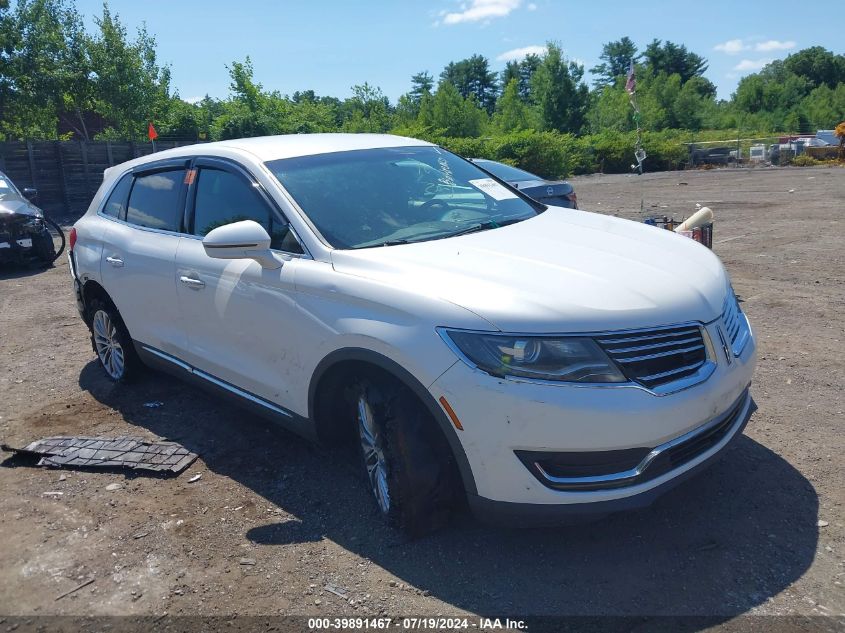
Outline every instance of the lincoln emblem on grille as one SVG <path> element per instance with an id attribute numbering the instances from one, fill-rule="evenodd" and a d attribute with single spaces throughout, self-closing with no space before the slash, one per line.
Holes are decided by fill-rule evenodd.
<path id="1" fill-rule="evenodd" d="M 553 191 L 553 187 L 549 186 L 548 186 L 546 191 L 549 196 L 553 195 L 554 189 Z"/>

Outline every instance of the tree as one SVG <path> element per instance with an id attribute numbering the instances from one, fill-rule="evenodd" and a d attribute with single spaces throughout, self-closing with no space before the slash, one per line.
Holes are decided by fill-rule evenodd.
<path id="1" fill-rule="evenodd" d="M 0 8 L 0 89 L 0 105 L 3 114 L 0 123 L 0 134 L 20 138 L 56 138 L 59 112 L 63 109 L 65 94 L 77 80 L 76 72 L 85 73 L 86 62 L 79 35 L 83 33 L 78 13 L 63 0 L 20 0 L 12 13 L 6 4 Z"/>
<path id="2" fill-rule="evenodd" d="M 610 42 L 603 45 L 602 52 L 599 58 L 604 61 L 589 70 L 595 77 L 594 83 L 597 88 L 613 85 L 618 76 L 627 74 L 630 64 L 637 62 L 640 57 L 637 53 L 637 48 L 631 39 L 626 36 L 619 40 Z"/>
<path id="3" fill-rule="evenodd" d="M 618 78 L 615 84 L 594 92 L 592 101 L 588 113 L 588 123 L 591 133 L 598 133 L 606 130 L 627 131 L 633 128 L 632 114 L 633 112 L 628 95 L 624 88 L 624 80 Z M 638 93 L 643 89 L 639 86 Z"/>
<path id="4" fill-rule="evenodd" d="M 418 120 L 419 124 L 442 135 L 458 137 L 477 136 L 480 132 L 486 116 L 483 110 L 479 108 L 474 95 L 464 99 L 453 84 L 447 81 L 441 81 L 434 95 L 424 97 L 421 103 L 420 114 Z"/>
<path id="5" fill-rule="evenodd" d="M 839 160 L 845 160 L 845 120 L 835 127 L 835 134 L 839 139 L 839 145 L 838 156 Z"/>
<path id="6" fill-rule="evenodd" d="M 354 132 L 385 132 L 390 126 L 390 107 L 389 100 L 383 94 L 380 88 L 371 86 L 365 82 L 364 84 L 353 86 L 353 96 L 344 103 L 346 118 L 343 128 L 347 131 Z"/>
<path id="7" fill-rule="evenodd" d="M 845 83 L 839 83 L 834 90 L 823 84 L 814 89 L 800 102 L 800 107 L 805 113 L 813 129 L 829 129 L 845 117 Z"/>
<path id="8" fill-rule="evenodd" d="M 111 130 L 106 131 L 105 135 L 125 139 L 140 140 L 146 138 L 147 124 L 151 121 L 165 120 L 170 102 L 170 69 L 166 66 L 158 66 L 155 40 L 142 26 L 134 41 L 130 41 L 118 15 L 111 13 L 108 6 L 104 6 L 102 16 L 94 20 L 99 31 L 91 40 L 89 44 L 95 108 L 109 123 Z"/>
<path id="9" fill-rule="evenodd" d="M 695 76 L 701 76 L 708 68 L 706 59 L 692 52 L 687 50 L 686 46 L 667 41 L 663 44 L 661 40 L 655 39 L 646 47 L 643 57 L 651 74 L 657 74 L 663 71 L 666 75 L 679 74 L 683 84 Z"/>
<path id="10" fill-rule="evenodd" d="M 501 74 L 501 86 L 505 87 L 512 79 L 516 79 L 518 83 L 518 96 L 525 102 L 530 101 L 530 93 L 531 79 L 541 63 L 541 56 L 532 53 L 527 55 L 519 61 L 514 60 L 507 62 L 505 68 Z"/>
<path id="11" fill-rule="evenodd" d="M 579 133 L 583 125 L 589 98 L 589 90 L 582 81 L 584 68 L 573 62 L 568 62 L 563 56 L 561 47 L 555 43 L 549 43 L 540 65 L 533 75 L 531 83 L 531 97 L 539 113 L 542 129 Z"/>
<path id="12" fill-rule="evenodd" d="M 434 84 L 434 78 L 426 71 L 414 74 L 411 79 L 412 89 L 409 94 L 409 95 L 413 102 L 418 105 L 425 94 L 431 94 Z"/>
<path id="13" fill-rule="evenodd" d="M 221 113 L 215 119 L 212 125 L 212 136 L 216 139 L 226 139 L 267 135 L 281 133 L 281 124 L 284 117 L 283 104 L 274 103 L 263 93 L 262 86 L 254 81 L 252 61 L 248 56 L 244 62 L 233 61 L 227 68 L 230 75 L 230 87 L 231 97 L 223 105 Z"/>
<path id="14" fill-rule="evenodd" d="M 512 78 L 506 85 L 504 91 L 497 101 L 494 123 L 502 131 L 507 132 L 532 128 L 532 112 L 519 96 L 519 78 Z"/>
<path id="15" fill-rule="evenodd" d="M 805 79 L 813 88 L 824 85 L 832 89 L 836 88 L 838 84 L 845 82 L 845 55 L 837 55 L 820 46 L 814 46 L 797 52 L 788 56 L 783 63 L 785 70 Z"/>
<path id="16" fill-rule="evenodd" d="M 484 56 L 476 54 L 466 59 L 455 62 L 451 62 L 445 67 L 440 76 L 441 80 L 452 84 L 463 98 L 468 98 L 472 95 L 481 106 L 486 109 L 488 113 L 492 113 L 497 95 L 496 74 L 489 69 L 489 62 Z"/>
<path id="17" fill-rule="evenodd" d="M 431 96 L 431 92 L 434 84 L 434 78 L 426 71 L 424 71 L 413 75 L 411 79 L 412 85 L 411 91 L 401 96 L 398 101 L 395 112 L 397 118 L 401 125 L 405 125 L 409 124 L 418 117 L 422 100 L 427 96 Z"/>

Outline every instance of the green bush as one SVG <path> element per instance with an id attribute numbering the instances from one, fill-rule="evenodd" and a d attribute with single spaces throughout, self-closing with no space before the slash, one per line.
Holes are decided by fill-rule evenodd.
<path id="1" fill-rule="evenodd" d="M 428 128 L 394 129 L 394 133 L 430 141 L 462 156 L 470 158 L 488 158 L 516 166 L 549 179 L 563 178 L 572 175 L 598 172 L 609 173 L 629 173 L 634 162 L 635 132 L 606 131 L 582 137 L 554 132 L 541 132 L 530 130 L 471 138 L 441 136 Z M 680 169 L 687 160 L 688 150 L 683 143 L 689 139 L 687 134 L 675 132 L 645 132 L 641 143 L 647 153 L 644 171 L 660 171 Z"/>
<path id="2" fill-rule="evenodd" d="M 794 166 L 806 167 L 809 166 L 815 166 L 820 164 L 820 161 L 808 155 L 802 154 L 792 159 L 790 164 Z"/>

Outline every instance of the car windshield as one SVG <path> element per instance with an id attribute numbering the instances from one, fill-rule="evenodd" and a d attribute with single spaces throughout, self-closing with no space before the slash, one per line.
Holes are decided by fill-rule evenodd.
<path id="1" fill-rule="evenodd" d="M 433 145 L 348 151 L 271 161 L 266 164 L 326 240 L 335 248 L 349 249 L 409 243 L 448 237 L 457 234 L 496 228 L 535 216 L 544 207 L 532 205 L 512 190 L 495 181 L 473 164 Z"/>
<path id="2" fill-rule="evenodd" d="M 22 196 L 13 183 L 0 171 L 0 200 L 6 200 L 19 198 Z"/>
<path id="3" fill-rule="evenodd" d="M 515 181 L 544 180 L 536 175 L 506 164 L 487 160 L 476 160 L 477 164 L 497 177 L 503 180 L 512 182 Z"/>

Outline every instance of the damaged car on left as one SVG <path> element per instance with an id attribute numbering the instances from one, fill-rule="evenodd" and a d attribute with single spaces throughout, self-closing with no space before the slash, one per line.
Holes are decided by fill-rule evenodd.
<path id="1" fill-rule="evenodd" d="M 26 264 L 30 263 L 51 264 L 58 256 L 53 237 L 50 231 L 51 225 L 64 240 L 60 227 L 44 215 L 43 211 L 31 202 L 37 197 L 37 190 L 33 188 L 25 188 L 22 193 L 4 173 L 0 171 L 0 264 Z"/>

